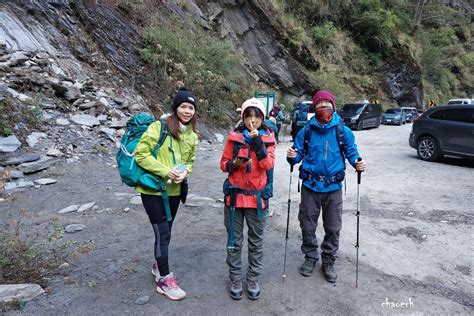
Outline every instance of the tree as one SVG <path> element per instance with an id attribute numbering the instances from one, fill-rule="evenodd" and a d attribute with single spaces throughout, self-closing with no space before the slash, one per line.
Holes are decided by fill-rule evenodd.
<path id="1" fill-rule="evenodd" d="M 416 0 L 416 3 L 414 7 L 414 11 L 412 23 L 412 34 L 415 34 L 421 22 L 423 14 L 424 7 L 431 1 L 429 0 Z"/>

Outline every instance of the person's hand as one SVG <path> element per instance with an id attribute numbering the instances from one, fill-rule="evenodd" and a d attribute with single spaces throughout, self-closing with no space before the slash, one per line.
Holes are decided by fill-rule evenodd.
<path id="1" fill-rule="evenodd" d="M 288 149 L 287 152 L 287 157 L 291 159 L 292 159 L 296 158 L 297 154 L 297 150 L 292 147 Z"/>
<path id="2" fill-rule="evenodd" d="M 180 173 L 179 174 L 177 178 L 172 181 L 177 184 L 178 184 L 182 182 L 186 177 L 188 175 L 188 171 L 186 170 Z"/>
<path id="3" fill-rule="evenodd" d="M 174 169 L 171 169 L 168 173 L 167 178 L 173 181 L 174 181 L 180 176 L 180 172 Z"/>
<path id="4" fill-rule="evenodd" d="M 259 136 L 259 133 L 257 129 L 255 129 L 252 123 L 253 122 L 248 123 L 250 124 L 251 130 L 249 133 L 249 135 L 251 138 L 255 138 L 255 137 Z"/>
<path id="5" fill-rule="evenodd" d="M 238 157 L 236 157 L 233 161 L 233 163 L 235 167 L 239 167 L 241 165 L 247 165 L 252 163 L 252 159 L 246 160 L 246 161 L 242 159 L 241 159 Z"/>
<path id="6" fill-rule="evenodd" d="M 356 171 L 360 172 L 364 172 L 366 169 L 367 164 L 366 164 L 365 160 L 361 159 L 360 161 L 356 161 Z"/>

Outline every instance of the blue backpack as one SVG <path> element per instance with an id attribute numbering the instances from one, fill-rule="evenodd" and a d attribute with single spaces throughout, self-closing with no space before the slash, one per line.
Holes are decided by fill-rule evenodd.
<path id="1" fill-rule="evenodd" d="M 304 126 L 307 124 L 308 120 L 308 105 L 304 103 L 301 102 L 296 105 L 294 110 L 293 119 L 297 126 Z"/>
<path id="2" fill-rule="evenodd" d="M 137 164 L 134 157 L 135 149 L 143 134 L 155 120 L 154 116 L 144 113 L 139 113 L 128 119 L 126 130 L 121 140 L 121 144 L 116 156 L 117 166 L 122 182 L 131 187 L 141 186 L 156 191 L 161 191 L 164 203 L 168 221 L 171 221 L 171 213 L 169 207 L 169 202 L 164 181 L 159 177 L 148 172 Z M 168 128 L 165 120 L 161 120 L 161 130 L 159 139 L 153 151 L 153 156 L 157 156 L 158 149 L 162 146 L 168 134 Z"/>

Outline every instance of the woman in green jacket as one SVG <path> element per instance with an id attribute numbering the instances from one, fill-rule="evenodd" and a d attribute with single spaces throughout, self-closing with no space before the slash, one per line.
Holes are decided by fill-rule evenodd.
<path id="1" fill-rule="evenodd" d="M 169 271 L 168 258 L 168 250 L 170 241 L 172 225 L 180 202 L 182 183 L 191 172 L 198 146 L 198 138 L 196 132 L 196 107 L 197 101 L 187 89 L 181 87 L 174 99 L 172 107 L 173 112 L 166 120 L 169 133 L 159 150 L 155 159 L 153 151 L 159 139 L 161 131 L 161 124 L 160 120 L 153 123 L 142 136 L 136 148 L 135 158 L 138 165 L 161 178 L 166 185 L 166 192 L 168 196 L 170 214 L 166 214 L 165 201 L 160 192 L 152 191 L 140 186 L 136 186 L 136 191 L 141 193 L 142 202 L 153 227 L 155 238 L 154 250 L 155 260 L 152 267 L 152 273 L 155 277 L 157 291 L 172 300 L 179 300 L 184 299 L 186 294 L 178 285 L 175 276 Z"/>

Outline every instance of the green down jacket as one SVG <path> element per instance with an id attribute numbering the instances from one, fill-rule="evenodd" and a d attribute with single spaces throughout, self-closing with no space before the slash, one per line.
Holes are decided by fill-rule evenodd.
<path id="1" fill-rule="evenodd" d="M 192 127 L 189 125 L 185 131 L 179 130 L 179 140 L 175 139 L 169 134 L 158 151 L 156 159 L 151 153 L 158 142 L 161 130 L 161 122 L 158 120 L 150 125 L 138 143 L 135 152 L 135 159 L 138 165 L 150 172 L 162 178 L 166 186 L 166 191 L 169 196 L 179 196 L 181 192 L 180 184 L 171 183 L 167 183 L 169 171 L 177 164 L 185 164 L 187 172 L 191 174 L 198 146 L 198 139 L 197 134 L 193 132 Z M 140 186 L 135 187 L 137 192 L 152 195 L 161 195 L 160 192 L 153 191 Z"/>

